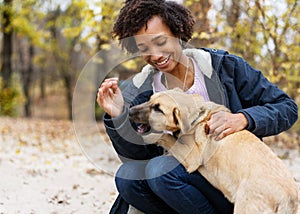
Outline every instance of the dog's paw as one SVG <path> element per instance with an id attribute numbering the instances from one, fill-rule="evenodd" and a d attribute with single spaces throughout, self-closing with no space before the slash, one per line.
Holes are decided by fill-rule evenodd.
<path id="1" fill-rule="evenodd" d="M 188 173 L 192 173 L 198 170 L 199 166 L 200 165 L 189 165 L 185 166 L 185 167 Z"/>
<path id="2" fill-rule="evenodd" d="M 143 139 L 146 144 L 153 144 L 157 143 L 164 134 L 162 132 L 160 133 L 154 133 L 152 132 L 148 134 L 141 135 Z"/>
<path id="3" fill-rule="evenodd" d="M 161 143 L 168 143 L 166 142 L 171 143 L 175 143 L 176 141 L 176 139 L 173 135 L 165 133 L 162 133 L 161 136 L 157 142 L 160 144 Z"/>

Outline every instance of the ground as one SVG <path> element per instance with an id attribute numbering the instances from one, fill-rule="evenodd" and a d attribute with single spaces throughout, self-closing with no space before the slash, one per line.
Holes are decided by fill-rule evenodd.
<path id="1" fill-rule="evenodd" d="M 22 214 L 35 213 L 68 214 L 74 213 L 78 214 L 103 213 L 108 213 L 111 206 L 117 194 L 114 184 L 114 173 L 120 163 L 110 147 L 111 147 L 109 140 L 102 129 L 102 125 L 99 123 L 99 133 L 96 140 L 100 147 L 95 148 L 95 152 L 101 157 L 95 162 L 84 150 L 74 132 L 74 127 L 71 121 L 51 120 L 27 119 L 16 118 L 16 119 L 1 117 L 0 123 L 0 213 L 9 214 L 21 213 Z M 287 148 L 275 138 L 270 138 L 267 141 L 273 149 L 283 160 L 288 165 L 294 176 L 300 187 L 300 158 L 298 148 L 294 146 Z"/>

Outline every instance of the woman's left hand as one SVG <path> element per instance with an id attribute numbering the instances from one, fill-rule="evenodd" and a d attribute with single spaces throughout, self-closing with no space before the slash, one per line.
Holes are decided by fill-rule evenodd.
<path id="1" fill-rule="evenodd" d="M 210 134 L 214 135 L 216 140 L 220 140 L 225 137 L 231 134 L 242 130 L 246 128 L 248 124 L 248 120 L 247 119 L 244 115 L 243 113 L 239 113 L 235 114 L 228 112 L 221 111 L 213 114 L 212 115 L 210 119 L 207 123 L 210 129 Z"/>

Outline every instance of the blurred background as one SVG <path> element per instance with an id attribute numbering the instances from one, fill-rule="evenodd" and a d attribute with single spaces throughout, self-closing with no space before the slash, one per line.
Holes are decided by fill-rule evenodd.
<path id="1" fill-rule="evenodd" d="M 68 0 L 64 1 L 54 0 L 0 0 L 1 21 L 0 42 L 0 116 L 72 120 L 72 95 L 78 76 L 90 58 L 100 51 L 104 54 L 98 64 L 105 64 L 106 50 L 110 50 L 111 34 L 113 23 L 123 2 L 119 0 Z M 300 99 L 300 9 L 298 0 L 184 0 L 179 1 L 193 11 L 196 20 L 195 31 L 191 44 L 196 47 L 202 47 L 221 48 L 243 57 L 254 67 L 262 71 L 267 78 L 288 93 L 299 105 Z M 118 66 L 116 70 L 121 79 L 138 72 L 142 62 L 138 59 L 133 62 Z M 299 122 L 289 131 L 300 135 L 300 127 Z M 102 110 L 96 107 L 96 117 L 101 119 Z M 100 80 L 90 84 L 100 85 Z"/>
<path id="2" fill-rule="evenodd" d="M 119 56 L 113 54 L 111 32 L 114 21 L 124 0 L 0 0 L 0 155 L 0 213 L 107 213 L 117 196 L 113 174 L 119 166 L 120 162 L 107 137 L 101 120 L 103 111 L 95 102 L 97 88 L 106 75 L 118 76 L 123 83 L 140 70 L 144 62 L 138 57 L 122 62 L 109 71 L 109 62 Z M 244 58 L 254 67 L 262 71 L 266 77 L 290 95 L 300 105 L 300 0 L 181 0 L 193 13 L 196 20 L 195 31 L 191 44 L 195 47 L 205 47 L 225 49 Z M 276 136 L 263 139 L 290 168 L 300 188 L 300 120 L 289 130 Z M 83 122 L 77 131 L 73 128 L 77 117 L 72 117 L 72 102 L 78 98 L 75 107 L 91 116 L 94 122 L 96 117 L 99 130 L 92 129 Z M 81 88 L 79 95 L 85 96 L 85 88 L 92 88 L 91 101 L 85 101 L 76 93 L 80 80 L 84 82 L 86 87 Z M 83 79 L 81 74 L 91 68 L 95 68 L 96 78 Z M 85 111 L 89 105 L 93 107 Z"/>

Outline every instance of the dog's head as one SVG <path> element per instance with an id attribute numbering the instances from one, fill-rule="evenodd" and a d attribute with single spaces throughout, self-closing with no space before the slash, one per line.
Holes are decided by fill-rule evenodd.
<path id="1" fill-rule="evenodd" d="M 159 131 L 163 131 L 167 130 L 180 135 L 188 133 L 193 127 L 199 123 L 208 119 L 212 113 L 218 111 L 226 109 L 224 106 L 219 105 L 212 102 L 205 102 L 200 95 L 189 94 L 185 94 L 182 90 L 178 89 L 174 89 L 166 91 L 153 94 L 148 102 L 132 107 L 129 112 L 130 119 L 137 123 L 145 124 L 145 126 L 150 126 L 152 130 Z M 140 129 L 141 133 L 144 131 Z"/>

